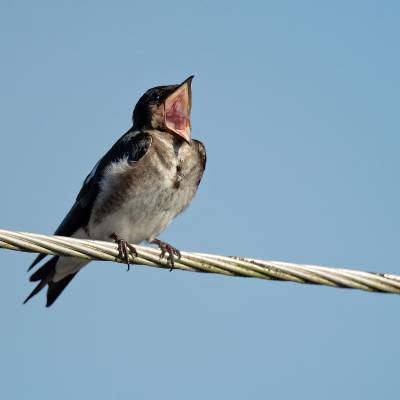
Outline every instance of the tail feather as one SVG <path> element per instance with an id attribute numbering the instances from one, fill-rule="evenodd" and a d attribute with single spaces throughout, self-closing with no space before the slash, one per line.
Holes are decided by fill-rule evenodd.
<path id="1" fill-rule="evenodd" d="M 39 254 L 32 263 L 29 267 L 28 270 L 28 272 L 36 265 L 48 255 L 44 254 Z"/>
<path id="2" fill-rule="evenodd" d="M 59 258 L 57 255 L 49 260 L 35 272 L 30 276 L 29 281 L 33 282 L 41 280 L 46 280 L 50 281 L 53 276 L 54 276 L 56 264 Z"/>
<path id="3" fill-rule="evenodd" d="M 77 273 L 78 272 L 71 274 L 62 279 L 62 280 L 55 282 L 50 281 L 48 284 L 47 299 L 46 307 L 50 307 L 55 301 L 59 296 L 65 288 L 71 281 Z"/>
<path id="4" fill-rule="evenodd" d="M 39 283 L 29 295 L 24 301 L 23 304 L 26 304 L 29 300 L 43 289 L 46 285 L 46 281 L 44 280 L 43 280 L 39 282 Z"/>
<path id="5" fill-rule="evenodd" d="M 34 296 L 42 290 L 51 280 L 54 275 L 55 271 L 55 266 L 59 258 L 58 256 L 52 258 L 48 261 L 33 274 L 32 274 L 29 280 L 33 282 L 37 281 L 41 281 L 39 283 L 24 301 L 24 304 L 30 300 Z"/>
<path id="6" fill-rule="evenodd" d="M 48 284 L 47 296 L 47 300 L 46 307 L 51 306 L 74 277 L 77 272 L 71 274 L 60 280 L 56 282 L 52 282 L 55 272 L 55 267 L 60 257 L 56 256 L 47 261 L 47 262 L 34 273 L 30 276 L 30 281 L 34 282 L 39 281 L 38 285 L 37 285 L 25 300 L 24 304 L 26 303 L 33 297 L 38 293 Z M 36 259 L 33 264 L 35 266 Z"/>

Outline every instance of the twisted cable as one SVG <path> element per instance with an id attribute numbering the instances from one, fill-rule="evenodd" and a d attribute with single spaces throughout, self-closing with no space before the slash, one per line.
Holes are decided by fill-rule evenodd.
<path id="1" fill-rule="evenodd" d="M 289 281 L 306 284 L 316 284 L 342 288 L 351 288 L 367 291 L 400 294 L 400 276 L 340 268 L 334 268 L 274 261 L 261 260 L 250 258 L 225 256 L 181 251 L 181 258 L 175 261 L 175 268 L 188 271 L 199 272 L 216 273 L 233 276 L 248 277 L 270 280 Z M 68 237 L 0 230 L 0 248 L 18 251 L 34 252 L 54 255 L 78 257 L 90 260 L 103 260 L 124 263 L 118 256 L 118 247 L 115 243 L 101 241 L 77 239 Z M 164 258 L 160 258 L 160 251 L 154 248 L 134 245 L 138 254 L 137 258 L 129 255 L 132 264 L 163 268 L 170 268 L 169 262 Z"/>

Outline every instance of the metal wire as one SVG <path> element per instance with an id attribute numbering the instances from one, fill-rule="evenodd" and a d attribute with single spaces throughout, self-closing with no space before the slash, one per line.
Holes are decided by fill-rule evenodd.
<path id="1" fill-rule="evenodd" d="M 306 284 L 316 284 L 342 288 L 350 288 L 368 291 L 400 294 L 400 276 L 346 269 L 315 266 L 274 261 L 259 260 L 250 258 L 234 257 L 197 253 L 181 252 L 181 258 L 175 261 L 175 268 L 188 271 L 214 273 L 233 276 L 250 277 L 271 280 L 289 281 Z M 79 257 L 90 260 L 101 260 L 123 262 L 118 256 L 117 245 L 110 242 L 76 239 L 68 237 L 43 235 L 38 234 L 0 230 L 0 248 L 19 251 L 35 252 L 54 255 Z M 170 268 L 170 264 L 165 258 L 161 259 L 159 250 L 153 248 L 135 245 L 138 254 L 137 258 L 130 255 L 130 263 L 162 268 Z"/>

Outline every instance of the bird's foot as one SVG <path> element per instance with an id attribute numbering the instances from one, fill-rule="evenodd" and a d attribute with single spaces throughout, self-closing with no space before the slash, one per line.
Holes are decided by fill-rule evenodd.
<path id="1" fill-rule="evenodd" d="M 173 258 L 177 257 L 177 259 L 181 259 L 181 254 L 179 250 L 165 242 L 162 241 L 158 239 L 153 239 L 150 243 L 158 245 L 161 251 L 160 258 L 164 258 L 165 254 L 168 253 L 167 260 L 169 261 L 170 265 L 170 270 L 171 272 L 174 268 L 175 264 L 174 265 L 175 259 Z"/>
<path id="2" fill-rule="evenodd" d="M 114 240 L 118 245 L 118 253 L 119 251 L 118 257 L 124 261 L 127 265 L 127 271 L 129 271 L 130 267 L 129 259 L 129 255 L 133 255 L 132 256 L 137 258 L 138 254 L 135 248 L 125 240 L 120 238 L 115 232 L 110 235 L 110 238 Z"/>

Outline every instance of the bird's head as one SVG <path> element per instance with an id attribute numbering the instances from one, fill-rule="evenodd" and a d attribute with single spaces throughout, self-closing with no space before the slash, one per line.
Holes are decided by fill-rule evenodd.
<path id="1" fill-rule="evenodd" d="M 135 129 L 139 129 L 146 128 L 166 131 L 179 136 L 189 143 L 191 140 L 191 126 L 190 122 L 191 100 L 191 84 L 193 77 L 192 75 L 180 84 L 165 86 L 159 86 L 148 90 L 138 101 L 133 112 L 133 122 Z"/>

